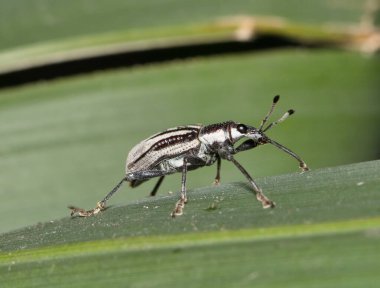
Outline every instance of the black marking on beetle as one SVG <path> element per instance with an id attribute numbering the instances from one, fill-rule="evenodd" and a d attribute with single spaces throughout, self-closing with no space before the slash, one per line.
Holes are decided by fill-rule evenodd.
<path id="1" fill-rule="evenodd" d="M 171 143 L 162 143 L 167 139 L 171 138 L 171 137 L 179 137 L 177 136 L 172 136 L 164 139 L 163 139 L 158 142 L 155 143 L 151 146 L 134 161 L 133 164 L 137 163 L 146 156 L 149 152 L 153 151 L 157 151 L 170 145 L 172 145 L 176 144 L 173 138 L 168 142 L 173 142 Z M 170 129 L 158 134 L 153 137 L 146 139 L 149 140 L 153 139 L 159 136 L 163 136 L 167 134 L 179 131 L 183 131 L 188 130 L 192 132 L 185 134 L 186 135 L 192 135 L 189 137 L 192 137 L 191 140 L 186 140 L 186 142 L 188 142 L 197 138 L 199 131 L 194 128 L 190 129 L 180 127 L 182 128 L 176 129 L 177 128 Z M 157 147 L 156 145 L 161 142 L 161 147 Z"/>
<path id="2" fill-rule="evenodd" d="M 160 133 L 158 133 L 154 135 L 147 139 L 148 140 L 154 139 L 160 136 L 162 136 L 169 133 L 181 131 L 192 131 L 198 133 L 199 129 L 194 127 L 194 128 L 183 126 L 178 126 L 178 127 L 170 129 L 168 129 Z"/>
<path id="3" fill-rule="evenodd" d="M 205 134 L 211 134 L 223 129 L 225 127 L 229 125 L 235 123 L 232 121 L 225 121 L 225 122 L 213 124 L 205 126 L 202 129 L 202 133 Z"/>
<path id="4" fill-rule="evenodd" d="M 149 150 L 150 151 L 159 151 L 168 147 L 191 141 L 197 138 L 198 134 L 199 133 L 193 132 L 176 136 L 171 136 L 167 138 L 161 140 L 154 144 Z"/>

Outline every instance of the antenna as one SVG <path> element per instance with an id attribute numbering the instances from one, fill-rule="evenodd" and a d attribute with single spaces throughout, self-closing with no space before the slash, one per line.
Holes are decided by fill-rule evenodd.
<path id="1" fill-rule="evenodd" d="M 265 124 L 272 113 L 276 105 L 276 104 L 279 100 L 280 96 L 278 95 L 276 95 L 273 99 L 272 105 L 269 111 L 265 117 L 262 121 L 260 127 L 259 126 L 259 131 L 262 131 L 262 129 Z"/>
<path id="2" fill-rule="evenodd" d="M 266 141 L 271 144 L 288 154 L 297 160 L 298 160 L 299 164 L 299 166 L 302 170 L 304 172 L 309 170 L 309 169 L 305 162 L 296 154 L 288 148 L 277 142 L 271 139 L 267 138 Z"/>
<path id="3" fill-rule="evenodd" d="M 271 123 L 265 128 L 263 128 L 273 111 L 276 104 L 279 100 L 280 95 L 276 95 L 273 99 L 272 105 L 268 113 L 262 121 L 260 126 L 259 128 L 259 132 L 263 133 L 267 131 L 278 124 L 286 120 L 290 115 L 294 114 L 295 111 L 292 109 L 289 110 L 281 117 L 278 120 Z M 273 145 L 291 156 L 296 159 L 299 163 L 299 165 L 303 172 L 308 171 L 309 169 L 305 162 L 296 154 L 288 148 L 273 140 L 267 137 L 265 137 L 265 143 L 269 143 Z M 238 147 L 237 150 L 239 150 Z"/>
<path id="4" fill-rule="evenodd" d="M 264 132 L 265 132 L 279 123 L 280 123 L 286 120 L 290 115 L 294 114 L 295 111 L 292 109 L 289 110 L 281 117 L 276 121 L 275 121 L 270 124 L 263 130 L 261 131 Z"/>

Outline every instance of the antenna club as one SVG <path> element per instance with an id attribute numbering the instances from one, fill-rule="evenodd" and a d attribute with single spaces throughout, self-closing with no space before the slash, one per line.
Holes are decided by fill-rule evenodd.
<path id="1" fill-rule="evenodd" d="M 291 115 L 295 113 L 295 110 L 293 109 L 289 109 L 291 110 L 288 110 L 289 115 Z"/>
<path id="2" fill-rule="evenodd" d="M 279 101 L 280 95 L 276 95 L 273 99 L 273 104 L 277 103 Z"/>

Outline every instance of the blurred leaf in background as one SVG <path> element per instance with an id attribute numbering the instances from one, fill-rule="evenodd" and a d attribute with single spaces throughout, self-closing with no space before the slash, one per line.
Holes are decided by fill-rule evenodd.
<path id="1" fill-rule="evenodd" d="M 238 0 L 231 2 L 219 0 L 205 0 L 185 1 L 168 0 L 148 1 L 130 0 L 126 1 L 120 0 L 99 1 L 95 2 L 87 0 L 69 0 L 64 2 L 45 0 L 26 0 L 10 1 L 2 0 L 0 12 L 0 46 L 2 50 L 55 39 L 65 39 L 81 35 L 98 34 L 123 30 L 142 29 L 150 29 L 156 26 L 173 26 L 208 21 L 215 18 L 236 15 L 266 15 L 279 16 L 299 22 L 310 23 L 343 23 L 348 24 L 357 23 L 361 19 L 366 0 L 305 1 L 299 0 L 279 1 L 273 0 L 269 1 L 263 0 Z"/>

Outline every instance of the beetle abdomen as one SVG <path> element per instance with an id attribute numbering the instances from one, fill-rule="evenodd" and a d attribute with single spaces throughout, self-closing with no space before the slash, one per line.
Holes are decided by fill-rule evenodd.
<path id="1" fill-rule="evenodd" d="M 169 129 L 156 134 L 145 140 L 144 140 L 132 148 L 128 155 L 126 163 L 126 171 L 129 172 L 153 169 L 160 161 L 182 155 L 192 149 L 199 147 L 200 141 L 198 140 L 198 136 L 201 126 L 194 125 L 192 126 L 181 126 Z"/>

